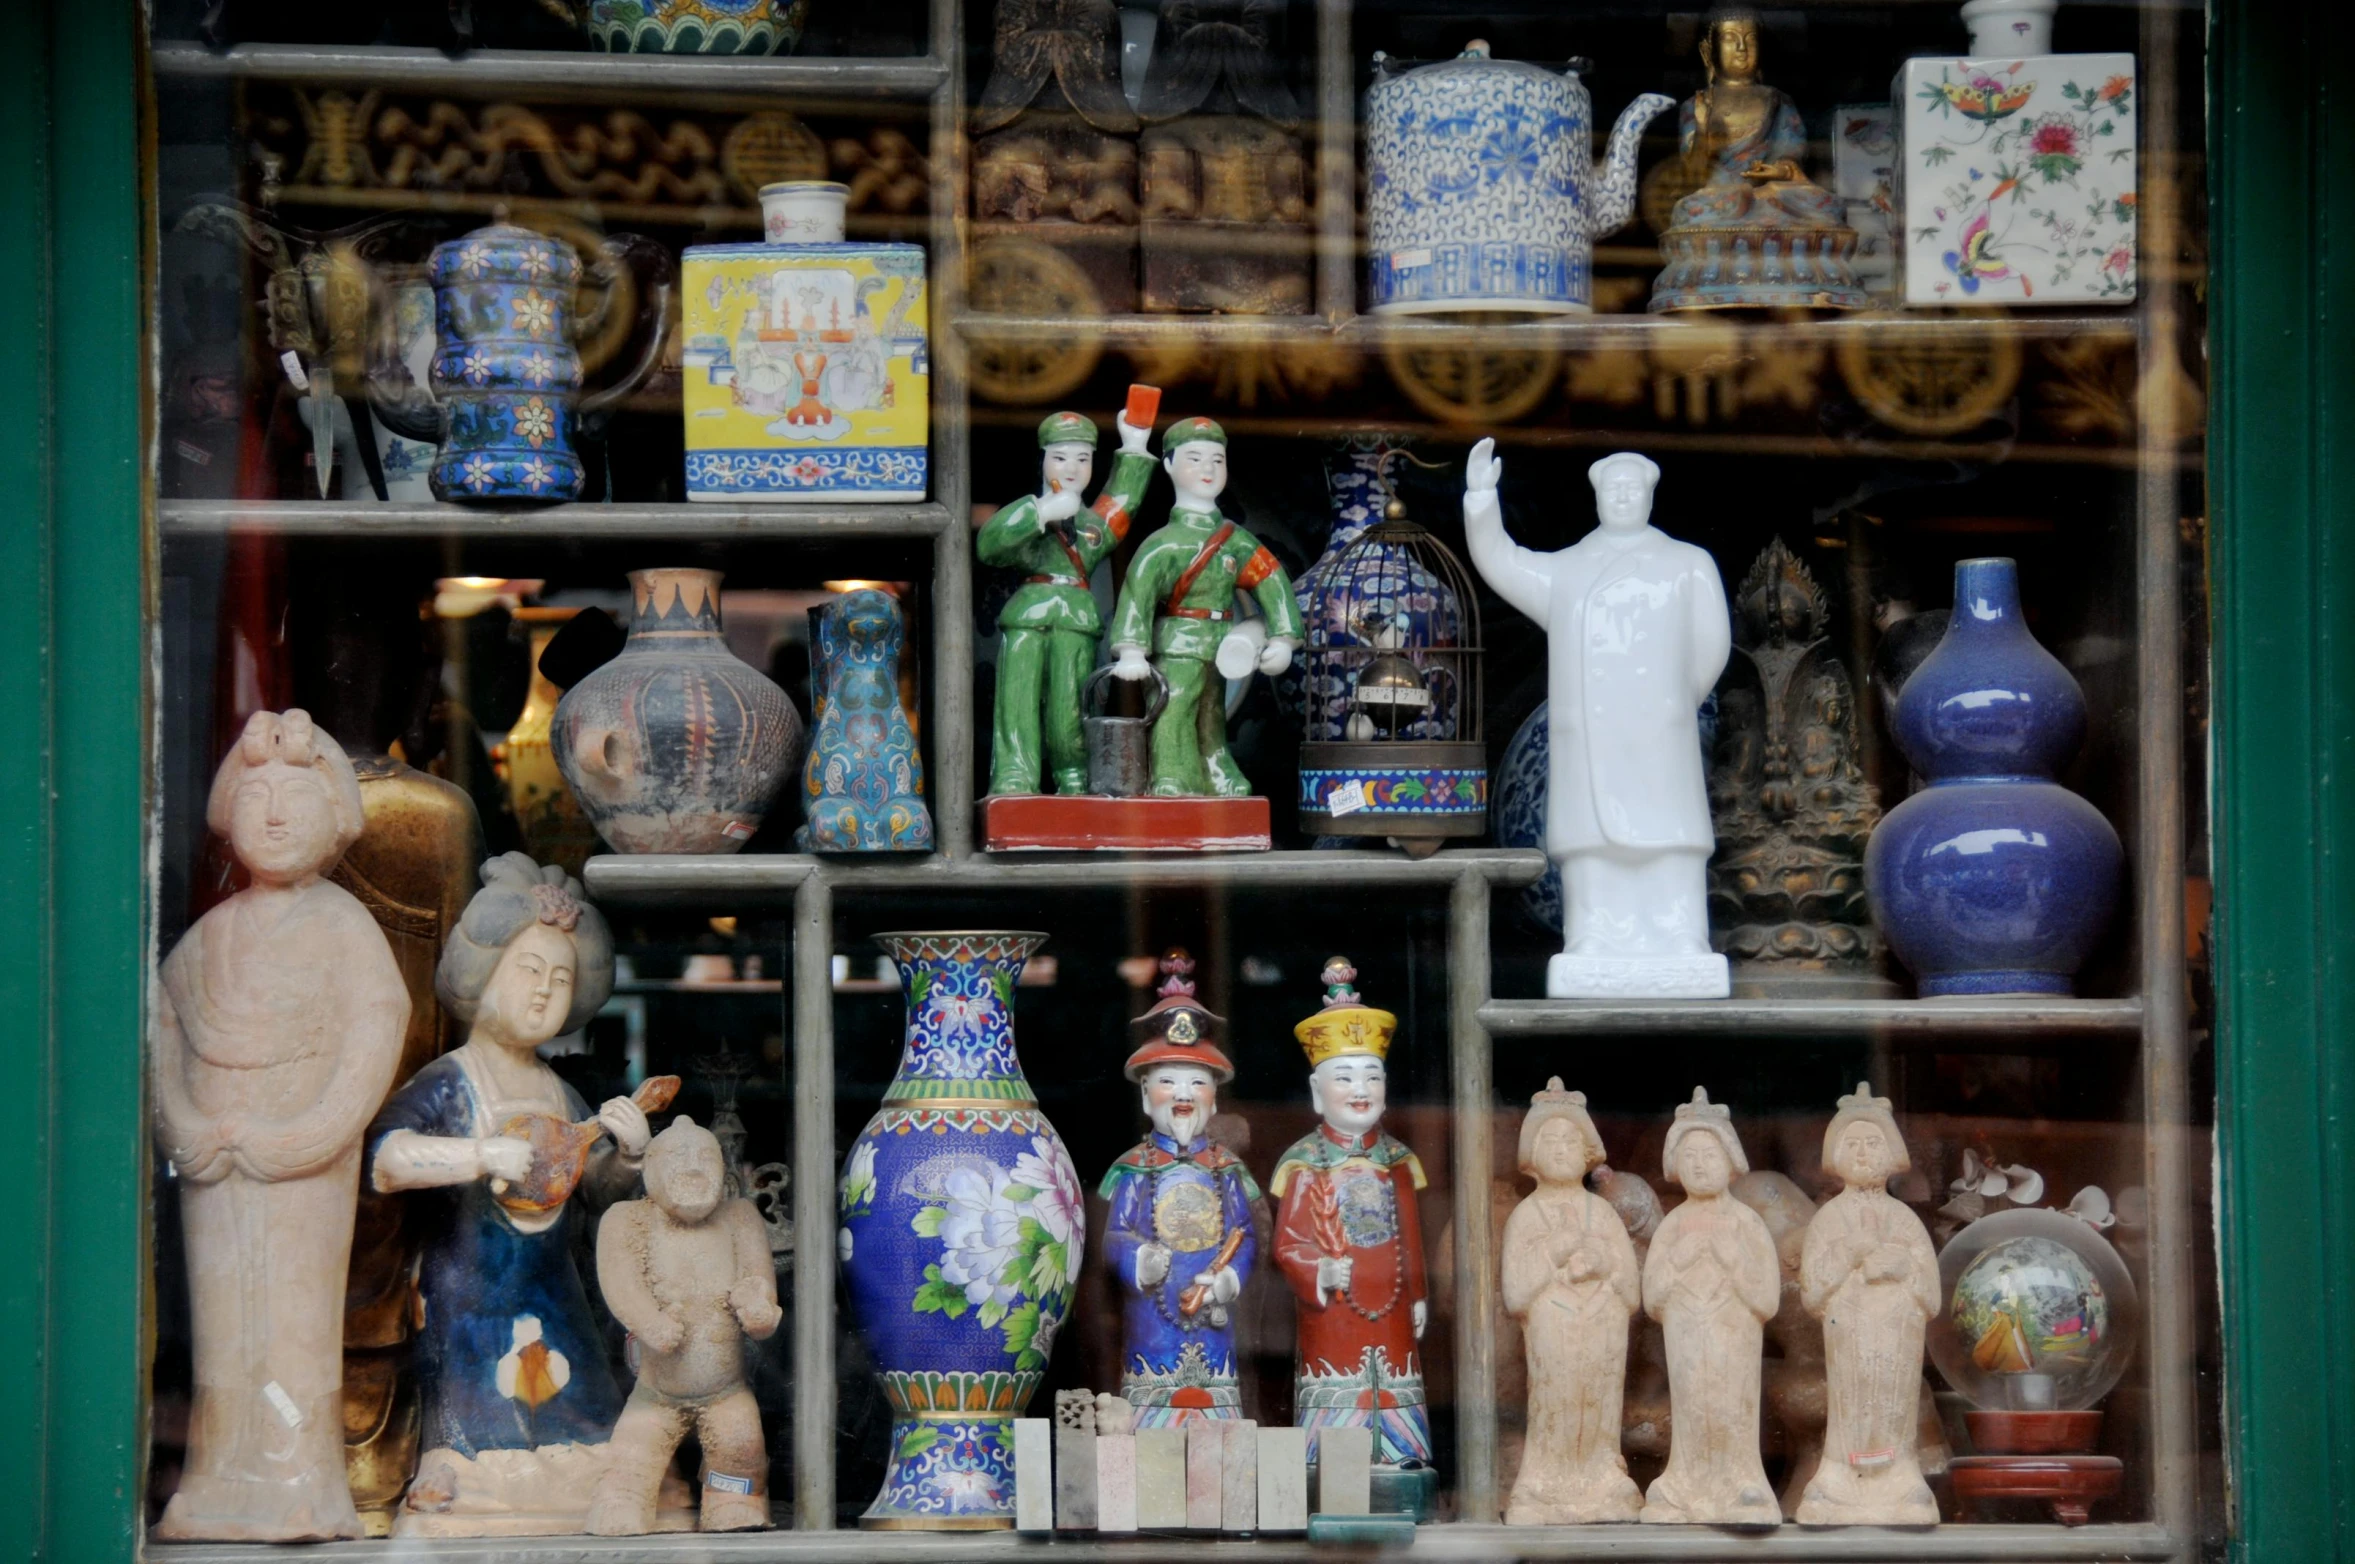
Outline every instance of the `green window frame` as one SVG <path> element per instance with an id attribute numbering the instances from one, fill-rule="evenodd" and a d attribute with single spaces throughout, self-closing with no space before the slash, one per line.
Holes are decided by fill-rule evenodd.
<path id="1" fill-rule="evenodd" d="M 0 623 L 0 1102 L 0 1144 L 11 1176 L 0 1223 L 0 1557 L 31 1561 L 133 1557 L 143 1509 L 149 1164 L 142 1081 L 148 842 L 147 432 L 151 372 L 142 340 L 147 223 L 138 8 L 29 6 L 0 65 L 0 208 L 16 214 L 0 235 L 0 570 L 14 608 Z M 2355 1103 L 2355 626 L 2355 470 L 2338 456 L 2355 445 L 2355 117 L 2333 109 L 2355 97 L 2355 12 L 2314 1 L 2217 0 L 2210 23 L 2210 525 L 2218 1000 L 2216 1156 L 2232 1555 L 2269 1564 L 2355 1555 L 2355 1139 L 2337 1133 Z"/>

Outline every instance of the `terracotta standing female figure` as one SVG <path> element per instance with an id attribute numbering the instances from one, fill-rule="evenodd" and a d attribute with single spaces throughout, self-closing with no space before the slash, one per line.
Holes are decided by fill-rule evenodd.
<path id="1" fill-rule="evenodd" d="M 302 710 L 255 714 L 217 773 L 206 810 L 209 828 L 227 839 L 252 883 L 201 917 L 161 964 L 151 1041 L 156 1141 L 178 1176 L 192 1307 L 195 1384 L 185 1474 L 156 1531 L 159 1538 L 288 1541 L 360 1536 L 343 1460 L 341 1328 L 364 1126 L 397 1070 L 410 1002 L 385 937 L 358 899 L 322 878 L 364 829 L 360 792 L 348 757 Z"/>
<path id="2" fill-rule="evenodd" d="M 1687 1199 L 1664 1219 L 1645 1261 L 1642 1292 L 1645 1311 L 1664 1326 L 1672 1409 L 1671 1448 L 1667 1467 L 1651 1485 L 1640 1519 L 1644 1522 L 1774 1526 L 1783 1516 L 1763 1470 L 1759 1443 L 1763 1323 L 1776 1312 L 1781 1279 L 1774 1246 L 1762 1217 L 1727 1193 L 1732 1177 L 1749 1168 L 1726 1107 L 1712 1104 L 1698 1087 L 1691 1102 L 1678 1107 L 1664 1147 L 1665 1175 L 1684 1188 Z"/>
<path id="3" fill-rule="evenodd" d="M 1579 1092 L 1564 1092 L 1558 1076 L 1536 1095 L 1520 1131 L 1519 1165 L 1538 1185 L 1512 1212 L 1503 1231 L 1502 1293 L 1505 1309 L 1521 1323 L 1528 1361 L 1528 1431 L 1523 1457 L 1505 1519 L 1516 1526 L 1633 1521 L 1643 1500 L 1628 1472 L 1620 1444 L 1630 1319 L 1640 1304 L 1640 1277 L 1634 1247 L 1623 1221 L 1608 1203 L 1583 1187 L 1582 1179 L 1606 1154 Z"/>
<path id="4" fill-rule="evenodd" d="M 1854 1094 L 1841 1097 L 1824 1141 L 1823 1165 L 1846 1185 L 1808 1224 L 1800 1269 L 1802 1301 L 1824 1324 L 1829 1412 L 1822 1460 L 1796 1512 L 1801 1524 L 1935 1525 L 1939 1514 L 1917 1459 L 1918 1404 L 1926 1322 L 1940 1305 L 1940 1274 L 1935 1252 L 1919 1217 L 1885 1190 L 1888 1179 L 1911 1164 L 1888 1103 L 1860 1082 Z"/>
<path id="5" fill-rule="evenodd" d="M 612 947 L 606 925 L 565 872 L 511 852 L 483 865 L 482 884 L 444 950 L 436 981 L 444 1005 L 472 1028 L 464 1045 L 427 1065 L 393 1095 L 370 1129 L 370 1177 L 377 1191 L 413 1191 L 426 1234 L 417 1361 L 423 1404 L 423 1455 L 395 1534 L 510 1535 L 579 1530 L 605 1462 L 604 1443 L 623 1405 L 575 1260 L 576 1201 L 567 1195 L 545 1210 L 515 1189 L 534 1173 L 532 1145 L 507 1129 L 517 1114 L 542 1114 L 570 1123 L 592 1118 L 580 1096 L 536 1055 L 537 1047 L 586 1023 L 612 989 Z M 607 1135 L 589 1154 L 579 1188 L 600 1206 L 634 1194 L 650 1129 L 638 1104 L 617 1096 L 593 1116 Z"/>

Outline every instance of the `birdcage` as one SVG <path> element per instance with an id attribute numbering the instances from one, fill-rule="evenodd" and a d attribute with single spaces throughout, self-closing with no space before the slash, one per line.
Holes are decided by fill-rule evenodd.
<path id="1" fill-rule="evenodd" d="M 1338 740 L 1320 735 L 1301 747 L 1299 808 L 1302 829 L 1324 835 L 1385 837 L 1416 857 L 1433 852 L 1447 838 L 1480 836 L 1486 829 L 1488 782 L 1482 727 L 1483 692 L 1478 602 L 1469 576 L 1452 551 L 1410 518 L 1394 493 L 1386 493 L 1383 516 L 1319 569 L 1305 600 L 1304 682 L 1311 696 L 1340 701 L 1344 714 Z"/>

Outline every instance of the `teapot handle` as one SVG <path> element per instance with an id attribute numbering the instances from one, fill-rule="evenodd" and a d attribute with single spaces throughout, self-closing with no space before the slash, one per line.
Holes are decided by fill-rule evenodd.
<path id="1" fill-rule="evenodd" d="M 674 278 L 670 254 L 665 247 L 639 234 L 609 235 L 602 248 L 602 266 L 626 265 L 637 275 L 642 296 L 651 309 L 641 306 L 641 314 L 650 313 L 654 325 L 636 363 L 609 387 L 582 395 L 577 405 L 581 414 L 592 414 L 616 402 L 643 382 L 658 365 L 670 336 Z M 612 290 L 607 290 L 605 303 L 593 316 L 576 318 L 574 332 L 576 338 L 600 330 L 611 306 Z"/>

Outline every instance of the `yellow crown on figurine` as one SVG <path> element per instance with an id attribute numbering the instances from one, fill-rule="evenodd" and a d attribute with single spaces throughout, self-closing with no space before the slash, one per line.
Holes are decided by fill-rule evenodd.
<path id="1" fill-rule="evenodd" d="M 1302 1046 L 1312 1070 L 1332 1058 L 1362 1054 L 1384 1060 L 1398 1021 L 1394 1013 L 1363 1005 L 1353 986 L 1357 971 L 1344 957 L 1336 956 L 1327 960 L 1320 976 L 1327 989 L 1322 1010 L 1297 1024 L 1294 1034 Z"/>

